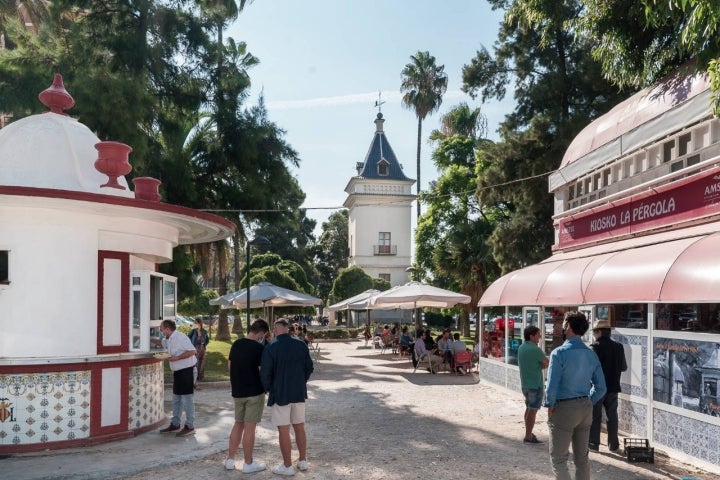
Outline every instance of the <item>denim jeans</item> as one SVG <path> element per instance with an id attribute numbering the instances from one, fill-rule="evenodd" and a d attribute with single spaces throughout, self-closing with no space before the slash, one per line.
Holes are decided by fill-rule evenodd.
<path id="1" fill-rule="evenodd" d="M 593 410 L 593 422 L 590 430 L 589 443 L 599 445 L 600 441 L 600 435 L 602 416 L 602 411 L 604 406 L 607 419 L 608 447 L 619 447 L 618 428 L 618 415 L 617 411 L 618 405 L 618 393 L 607 393 L 603 398 L 594 405 Z"/>
<path id="2" fill-rule="evenodd" d="M 173 394 L 173 402 L 172 406 L 173 410 L 173 415 L 171 421 L 172 425 L 180 425 L 181 421 L 181 416 L 183 409 L 185 412 L 186 419 L 185 426 L 189 428 L 194 428 L 194 418 L 195 414 L 194 409 L 194 394 L 180 395 Z"/>

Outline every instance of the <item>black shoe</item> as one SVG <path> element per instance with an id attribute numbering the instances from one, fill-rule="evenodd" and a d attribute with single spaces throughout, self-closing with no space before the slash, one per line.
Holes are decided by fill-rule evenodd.
<path id="1" fill-rule="evenodd" d="M 611 452 L 617 452 L 619 449 L 619 444 L 609 444 L 609 447 L 608 447 Z"/>
<path id="2" fill-rule="evenodd" d="M 170 424 L 169 426 L 160 430 L 159 429 L 159 433 L 169 433 L 171 432 L 180 430 L 180 426 L 178 425 Z"/>
<path id="3" fill-rule="evenodd" d="M 588 445 L 589 450 L 595 451 L 595 452 L 599 451 L 599 446 L 598 444 L 590 443 Z"/>
<path id="4" fill-rule="evenodd" d="M 185 426 L 182 430 L 177 433 L 176 432 L 176 437 L 182 437 L 195 434 L 195 430 L 196 429 Z"/>

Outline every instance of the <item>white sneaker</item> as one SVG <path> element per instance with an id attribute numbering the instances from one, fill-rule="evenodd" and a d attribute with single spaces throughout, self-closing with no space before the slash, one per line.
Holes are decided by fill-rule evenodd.
<path id="1" fill-rule="evenodd" d="M 272 468 L 272 472 L 275 474 L 286 476 L 291 476 L 295 475 L 296 471 L 295 467 L 292 466 L 286 467 L 283 463 Z"/>
<path id="2" fill-rule="evenodd" d="M 297 464 L 297 468 L 301 471 L 307 471 L 309 466 L 307 460 L 298 460 Z"/>
<path id="3" fill-rule="evenodd" d="M 244 463 L 242 470 L 243 473 L 252 473 L 262 471 L 266 469 L 266 465 L 265 463 L 256 461 L 253 459 L 252 463 L 248 464 Z"/>
<path id="4" fill-rule="evenodd" d="M 236 466 L 235 465 L 235 460 L 233 459 L 227 458 L 224 463 L 225 469 L 230 470 L 235 470 Z"/>

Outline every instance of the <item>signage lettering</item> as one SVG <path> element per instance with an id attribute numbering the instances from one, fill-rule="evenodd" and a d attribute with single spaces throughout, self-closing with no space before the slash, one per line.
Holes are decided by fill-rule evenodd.
<path id="1" fill-rule="evenodd" d="M 661 187 L 650 196 L 647 191 L 640 194 L 629 195 L 627 199 L 618 201 L 613 205 L 594 208 L 592 212 L 558 220 L 559 235 L 557 247 L 576 245 L 598 240 L 622 237 L 628 234 L 675 224 L 679 222 L 692 220 L 720 213 L 720 168 L 716 168 L 690 181 L 678 181 L 679 185 L 673 188 Z"/>

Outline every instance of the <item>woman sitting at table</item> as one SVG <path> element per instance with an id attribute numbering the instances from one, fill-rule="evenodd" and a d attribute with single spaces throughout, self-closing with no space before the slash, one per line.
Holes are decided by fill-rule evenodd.
<path id="1" fill-rule="evenodd" d="M 426 339 L 428 333 L 424 332 L 421 337 L 422 341 L 415 341 L 415 353 L 419 363 L 423 360 L 428 359 L 430 366 L 429 371 L 434 374 L 437 373 L 438 366 L 443 362 L 442 358 L 434 354 L 426 348 L 424 340 Z"/>
<path id="2" fill-rule="evenodd" d="M 402 329 L 399 340 L 399 349 L 398 353 L 399 353 L 401 357 L 404 353 L 409 352 L 412 341 L 408 331 L 408 329 L 405 325 Z"/>

